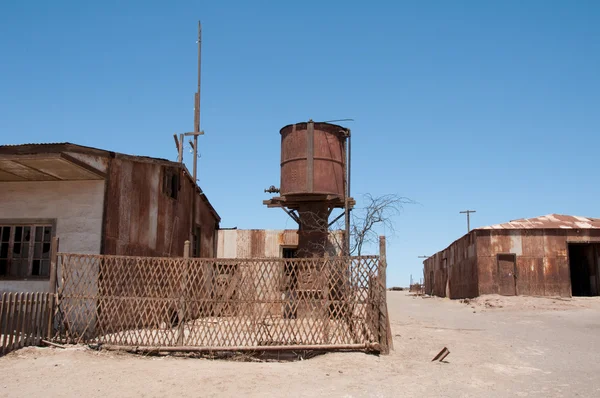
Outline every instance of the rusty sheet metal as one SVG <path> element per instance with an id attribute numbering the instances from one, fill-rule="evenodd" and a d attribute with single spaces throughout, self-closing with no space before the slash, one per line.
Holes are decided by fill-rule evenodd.
<path id="1" fill-rule="evenodd" d="M 424 261 L 425 292 L 443 296 L 449 294 L 451 298 L 467 297 L 467 291 L 471 294 L 499 294 L 498 254 L 515 254 L 517 263 L 517 294 L 530 295 L 571 296 L 571 286 L 568 247 L 569 243 L 600 243 L 600 231 L 598 219 L 570 216 L 552 215 L 526 221 L 527 226 L 519 230 L 514 222 L 501 225 L 506 227 L 486 227 L 470 231 L 476 238 L 476 244 L 466 249 L 468 254 L 474 251 L 475 263 L 460 261 L 465 249 L 465 242 L 470 233 L 452 243 L 449 247 L 437 253 Z M 474 284 L 476 289 L 470 290 Z M 469 268 L 474 264 L 474 269 Z"/>
<path id="2" fill-rule="evenodd" d="M 600 219 L 587 217 L 553 214 L 547 215 L 534 218 L 513 220 L 507 223 L 499 224 L 478 228 L 479 229 L 489 229 L 493 230 L 502 229 L 600 229 Z"/>
<path id="3" fill-rule="evenodd" d="M 246 230 L 236 229 L 234 230 L 218 230 L 218 240 L 217 257 L 222 258 L 277 258 L 282 256 L 282 247 L 289 247 L 293 248 L 298 246 L 298 230 L 270 230 L 252 229 Z M 331 231 L 329 237 L 329 244 L 332 249 L 328 252 L 332 256 L 340 255 L 341 247 L 337 247 L 343 242 L 343 231 Z"/>
<path id="4" fill-rule="evenodd" d="M 478 275 L 475 240 L 475 235 L 473 232 L 464 236 L 456 241 L 447 248 L 424 260 L 424 273 L 425 293 L 432 294 L 442 297 L 458 298 L 473 297 L 478 296 Z"/>
<path id="5" fill-rule="evenodd" d="M 280 192 L 282 196 L 290 195 L 323 194 L 335 195 L 341 198 L 345 197 L 345 149 L 346 129 L 338 125 L 323 123 L 304 122 L 286 126 L 280 130 L 281 138 L 281 169 Z"/>
<path id="6" fill-rule="evenodd" d="M 127 160 L 138 163 L 145 163 L 156 164 L 167 167 L 176 167 L 182 169 L 182 180 L 185 179 L 190 182 L 190 188 L 195 189 L 200 198 L 198 200 L 204 202 L 206 207 L 213 213 L 213 217 L 220 223 L 220 217 L 208 199 L 206 195 L 193 179 L 191 175 L 185 166 L 169 160 L 160 158 L 144 156 L 135 156 L 66 142 L 61 143 L 34 143 L 14 145 L 0 145 L 0 160 L 5 160 L 11 156 L 51 154 L 59 154 L 71 162 L 81 162 L 80 166 L 90 166 L 88 170 L 96 169 L 104 173 L 109 174 L 108 165 L 111 159 Z M 37 179 L 46 178 L 49 180 L 57 180 L 51 176 L 44 177 L 40 172 L 30 168 L 30 173 L 34 173 Z M 0 177 L 5 176 L 8 180 L 7 171 L 0 171 Z M 80 157 L 83 155 L 87 155 L 85 161 Z M 11 177 L 12 182 L 20 179 Z M 13 167 L 19 168 L 18 164 Z"/>
<path id="7" fill-rule="evenodd" d="M 212 257 L 216 254 L 214 250 L 218 220 L 213 213 L 190 180 L 183 175 L 183 171 L 177 163 L 165 164 L 137 161 L 127 158 L 113 158 L 110 162 L 105 205 L 104 254 L 144 256 L 183 256 L 184 242 L 190 239 L 191 225 L 190 213 L 194 194 L 196 198 L 196 223 L 200 228 L 200 257 Z M 175 198 L 164 192 L 165 176 L 179 176 L 179 187 Z"/>

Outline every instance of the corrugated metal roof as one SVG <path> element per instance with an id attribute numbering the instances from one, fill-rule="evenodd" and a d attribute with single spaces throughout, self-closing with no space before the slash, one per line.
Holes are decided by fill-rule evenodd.
<path id="1" fill-rule="evenodd" d="M 0 145 L 0 154 L 16 155 L 29 154 L 35 154 L 44 151 L 60 152 L 65 151 L 92 151 L 98 154 L 103 154 L 107 156 L 113 154 L 125 157 L 129 157 L 143 160 L 167 162 L 172 163 L 177 163 L 168 159 L 139 155 L 134 155 L 116 152 L 95 147 L 86 146 L 67 142 L 57 142 L 55 143 L 35 143 L 13 144 L 8 144 Z"/>
<path id="2" fill-rule="evenodd" d="M 4 144 L 0 145 L 0 147 L 12 147 L 27 146 L 31 146 L 35 145 L 40 146 L 59 145 L 63 145 L 72 144 L 68 142 L 47 142 L 45 143 L 31 143 L 11 144 Z"/>
<path id="3" fill-rule="evenodd" d="M 587 217 L 553 214 L 547 215 L 533 218 L 514 220 L 506 223 L 477 228 L 478 229 L 487 230 L 510 229 L 600 229 L 600 219 Z"/>
<path id="4" fill-rule="evenodd" d="M 8 144 L 0 145 L 0 155 L 23 155 L 36 154 L 42 152 L 48 153 L 77 152 L 105 156 L 109 156 L 114 157 L 115 155 L 137 161 L 161 162 L 175 166 L 179 166 L 180 162 L 176 162 L 166 159 L 136 155 L 130 155 L 106 150 L 98 148 L 80 145 L 67 142 L 62 142 L 58 143 L 37 143 L 15 144 Z M 202 200 L 209 206 L 220 223 L 220 217 L 197 182 L 193 181 L 193 177 L 185 165 L 183 164 L 184 175 L 188 177 L 196 187 L 196 189 L 201 195 Z"/>

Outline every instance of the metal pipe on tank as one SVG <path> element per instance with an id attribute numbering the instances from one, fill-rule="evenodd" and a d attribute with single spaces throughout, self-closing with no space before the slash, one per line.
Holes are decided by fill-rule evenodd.
<path id="1" fill-rule="evenodd" d="M 350 257 L 350 210 L 348 205 L 350 196 L 350 188 L 351 166 L 351 130 L 347 128 L 347 136 L 346 173 L 346 181 L 345 204 L 345 231 L 346 255 Z"/>

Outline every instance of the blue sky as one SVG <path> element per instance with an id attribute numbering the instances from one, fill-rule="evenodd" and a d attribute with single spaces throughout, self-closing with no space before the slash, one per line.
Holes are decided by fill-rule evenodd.
<path id="1" fill-rule="evenodd" d="M 411 273 L 416 279 L 422 275 L 421 255 L 430 255 L 444 248 L 467 231 L 462 209 L 473 208 L 472 227 L 552 213 L 599 216 L 598 152 L 600 145 L 600 2 L 592 1 L 454 1 L 351 2 L 347 1 L 250 1 L 94 2 L 36 1 L 3 2 L 0 6 L 0 134 L 2 143 L 73 142 L 127 153 L 177 159 L 172 135 L 193 129 L 193 97 L 196 87 L 196 21 L 203 24 L 202 121 L 200 184 L 222 217 L 222 227 L 255 228 L 294 228 L 294 224 L 281 210 L 264 208 L 265 187 L 279 184 L 279 128 L 300 121 L 352 118 L 356 121 L 344 124 L 353 131 L 353 195 L 398 193 L 420 203 L 408 206 L 397 220 L 397 235 L 388 240 L 388 284 L 407 285 Z"/>

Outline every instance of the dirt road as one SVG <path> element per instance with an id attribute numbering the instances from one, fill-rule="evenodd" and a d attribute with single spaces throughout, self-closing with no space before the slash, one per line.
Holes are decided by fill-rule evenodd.
<path id="1" fill-rule="evenodd" d="M 391 355 L 378 357 L 359 353 L 336 353 L 294 363 L 248 363 L 157 357 L 143 357 L 78 349 L 59 350 L 55 349 L 27 348 L 0 358 L 0 396 L 108 397 L 219 396 L 325 396 L 342 397 L 361 396 L 384 397 L 412 396 L 483 397 L 600 397 L 600 363 L 597 352 L 600 342 L 600 299 L 581 299 L 568 300 L 554 299 L 483 297 L 468 303 L 435 298 L 422 299 L 409 296 L 404 292 L 388 292 L 395 350 Z M 445 363 L 429 362 L 445 345 L 451 352 Z"/>

